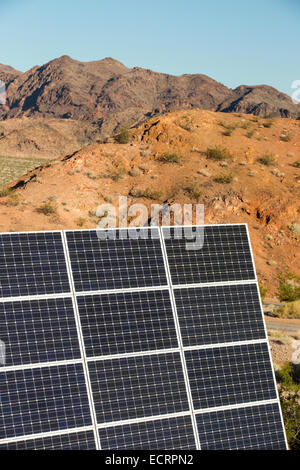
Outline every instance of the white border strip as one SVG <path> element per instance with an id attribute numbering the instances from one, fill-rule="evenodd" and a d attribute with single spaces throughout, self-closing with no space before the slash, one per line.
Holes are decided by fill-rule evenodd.
<path id="1" fill-rule="evenodd" d="M 253 402 L 249 402 L 237 404 L 227 405 L 226 406 L 214 407 L 203 409 L 197 409 L 195 410 L 195 414 L 203 414 L 215 412 L 224 411 L 234 409 L 246 408 L 254 406 L 261 406 L 271 404 L 276 404 L 280 406 L 277 401 L 278 400 L 275 399 L 271 400 L 259 401 Z"/>
<path id="2" fill-rule="evenodd" d="M 75 292 L 74 282 L 72 272 L 70 259 L 68 249 L 67 241 L 65 232 L 62 232 L 62 236 L 67 268 L 71 290 L 73 294 L 73 305 L 76 324 L 78 337 L 81 353 L 83 367 L 89 403 L 91 418 L 93 424 L 96 446 L 97 450 L 101 449 L 99 437 L 96 426 L 97 425 L 97 421 L 92 391 L 89 375 L 88 366 L 87 364 L 85 350 L 83 336 L 81 328 L 80 318 L 77 303 Z"/>
<path id="3" fill-rule="evenodd" d="M 93 426 L 89 426 L 85 427 L 73 428 L 71 430 L 70 428 L 63 430 L 52 431 L 45 433 L 33 434 L 4 439 L 0 440 L 0 445 L 4 445 L 8 443 L 20 442 L 27 441 L 32 439 L 34 440 L 44 438 L 54 437 L 62 435 L 69 434 L 77 433 L 87 431 L 94 431 L 94 430 Z"/>
<path id="4" fill-rule="evenodd" d="M 192 424 L 192 419 L 191 415 L 189 411 L 183 411 L 185 412 L 171 413 L 162 415 L 158 415 L 139 418 L 133 419 L 123 420 L 112 422 L 107 422 L 100 424 L 96 425 L 98 429 L 103 429 L 112 427 L 128 425 L 142 423 L 150 421 L 154 421 L 158 420 L 169 419 L 179 417 L 187 416 L 191 417 L 191 422 Z"/>

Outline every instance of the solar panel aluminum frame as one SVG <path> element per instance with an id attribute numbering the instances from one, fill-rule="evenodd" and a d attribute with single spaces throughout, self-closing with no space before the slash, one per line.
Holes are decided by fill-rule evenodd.
<path id="1" fill-rule="evenodd" d="M 87 431 L 93 429 L 97 448 L 101 449 L 98 429 L 105 427 L 109 427 L 124 424 L 136 423 L 180 416 L 191 416 L 197 450 L 201 448 L 199 440 L 196 419 L 196 414 L 225 410 L 270 403 L 278 403 L 279 407 L 282 425 L 284 430 L 283 419 L 278 392 L 276 386 L 276 382 L 274 370 L 272 370 L 275 389 L 277 396 L 276 400 L 256 402 L 212 408 L 201 410 L 194 410 L 186 364 L 184 354 L 185 350 L 231 346 L 242 344 L 261 343 L 267 343 L 270 361 L 271 357 L 270 347 L 267 338 L 267 332 L 265 320 L 263 316 L 265 339 L 239 342 L 223 343 L 209 345 L 189 347 L 183 347 L 179 322 L 173 289 L 225 285 L 250 284 L 256 284 L 260 305 L 261 313 L 263 314 L 262 305 L 260 297 L 256 272 L 254 268 L 255 279 L 239 281 L 213 282 L 207 283 L 176 285 L 172 285 L 171 277 L 163 234 L 162 227 L 141 227 L 140 229 L 147 228 L 148 230 L 154 228 L 159 230 L 159 235 L 167 277 L 168 285 L 148 287 L 94 291 L 75 292 L 72 272 L 66 236 L 66 231 L 45 231 L 48 232 L 60 232 L 62 236 L 69 280 L 71 288 L 71 292 L 67 293 L 32 296 L 11 297 L 0 300 L 0 302 L 8 301 L 44 298 L 72 297 L 73 302 L 77 332 L 79 337 L 79 341 L 81 354 L 81 360 L 61 361 L 62 364 L 73 363 L 79 363 L 83 364 L 84 371 L 87 387 L 87 391 L 90 407 L 93 426 L 83 427 L 24 436 L 2 440 L 1 444 L 8 442 L 33 439 L 70 433 L 80 431 Z M 178 413 L 170 413 L 166 415 L 152 416 L 148 417 L 101 424 L 97 424 L 92 392 L 88 370 L 88 362 L 101 359 L 105 359 L 107 357 L 87 358 L 85 352 L 80 320 L 76 297 L 81 295 L 106 294 L 112 293 L 145 291 L 147 290 L 169 290 L 179 347 L 173 350 L 180 353 L 184 375 L 190 410 Z M 59 365 L 58 361 L 53 363 L 32 364 L 6 368 L 11 370 L 55 365 Z M 252 264 L 255 269 L 255 267 L 252 248 L 247 224 L 217 224 L 217 226 L 224 226 L 245 225 L 251 254 Z M 160 352 L 171 352 L 170 348 L 169 350 L 149 351 L 137 353 L 123 354 L 127 357 L 140 355 L 157 354 Z M 104 230 L 128 230 L 128 228 L 118 228 L 116 229 L 101 229 Z M 286 437 L 284 432 L 286 448 L 288 448 Z M 189 227 L 195 228 L 197 226 L 190 225 Z M 92 231 L 89 228 L 83 231 Z M 115 355 L 108 358 L 119 357 Z M 183 228 L 188 226 L 180 226 Z M 79 229 L 74 231 L 82 231 Z"/>

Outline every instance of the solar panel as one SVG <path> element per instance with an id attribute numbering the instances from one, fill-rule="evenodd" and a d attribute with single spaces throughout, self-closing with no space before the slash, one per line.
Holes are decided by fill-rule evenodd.
<path id="1" fill-rule="evenodd" d="M 60 232 L 38 232 L 36 233 L 4 234 L 0 235 L 0 297 L 13 297 L 70 292 L 70 288 L 65 260 L 62 240 L 62 236 Z"/>
<path id="2" fill-rule="evenodd" d="M 120 359 L 105 360 L 89 363 L 89 371 L 98 424 L 155 416 L 185 411 L 189 411 L 189 406 L 183 370 L 179 353 L 162 354 L 119 358 Z"/>
<path id="3" fill-rule="evenodd" d="M 187 250 L 186 247 L 187 242 L 186 238 L 176 239 L 176 229 L 163 229 L 164 238 L 170 270 L 173 285 L 180 285 L 202 283 L 211 283 L 231 281 L 251 280 L 255 280 L 255 275 L 247 233 L 246 225 L 218 226 L 206 226 L 204 232 L 204 243 L 202 249 L 198 250 Z M 170 237 L 166 237 L 170 232 Z"/>
<path id="4" fill-rule="evenodd" d="M 65 365 L 0 372 L 1 396 L 0 408 L 1 414 L 0 439 L 42 433 L 79 427 L 88 426 L 92 424 L 86 385 L 82 364 L 70 364 Z"/>
<path id="5" fill-rule="evenodd" d="M 86 352 L 88 357 L 130 353 L 178 347 L 178 343 L 169 290 L 149 291 L 122 293 L 115 293 L 99 295 L 77 297 L 77 300 Z"/>
<path id="6" fill-rule="evenodd" d="M 66 233 L 75 288 L 76 292 L 145 287 L 167 285 L 163 256 L 160 242 L 158 229 L 141 229 L 146 238 L 134 239 L 129 237 L 125 240 L 125 231 L 114 231 L 115 239 L 99 240 L 96 231 L 79 231 Z M 130 230 L 126 231 L 130 235 Z"/>
<path id="7" fill-rule="evenodd" d="M 120 426 L 104 428 L 99 429 L 100 442 L 102 449 L 136 449 L 148 450 L 163 449 L 167 450 L 178 449 L 196 449 L 194 433 L 191 418 L 190 416 L 178 416 L 180 417 L 169 418 L 130 424 Z"/>
<path id="8" fill-rule="evenodd" d="M 218 285 L 216 286 L 176 289 L 174 291 L 183 344 L 185 347 L 209 344 L 266 339 L 263 318 L 261 312 L 258 290 L 256 284 L 239 284 L 237 285 Z"/>
<path id="9" fill-rule="evenodd" d="M 282 431 L 282 426 L 280 412 L 278 403 L 234 409 L 221 410 L 216 412 L 199 414 L 197 416 L 197 426 L 202 449 L 205 450 L 271 450 L 281 450 L 285 448 L 285 444 Z"/>
<path id="10" fill-rule="evenodd" d="M 73 303 L 71 298 L 48 298 L 46 299 L 13 301 L 9 301 L 0 303 L 0 324 L 1 340 L 6 344 L 6 366 L 68 360 L 77 359 L 81 358 L 78 335 L 73 307 Z"/>
<path id="11" fill-rule="evenodd" d="M 248 233 L 246 225 L 204 226 L 204 246 L 196 251 L 186 250 L 186 239 L 176 239 L 174 230 L 156 227 L 139 229 L 139 239 L 134 230 L 107 230 L 100 232 L 95 230 L 14 234 L 0 234 L 0 344 L 6 355 L 0 356 L 0 449 L 268 449 L 286 449 L 286 441 L 259 296 Z"/>

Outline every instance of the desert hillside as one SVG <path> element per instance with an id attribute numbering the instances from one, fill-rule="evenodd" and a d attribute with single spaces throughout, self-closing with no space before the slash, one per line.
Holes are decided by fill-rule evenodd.
<path id="1" fill-rule="evenodd" d="M 82 228 L 95 228 L 98 221 L 95 210 L 100 203 L 109 202 L 117 206 L 119 194 L 129 196 L 129 205 L 141 201 L 149 207 L 152 203 L 203 203 L 205 207 L 205 223 L 226 223 L 245 222 L 249 224 L 259 278 L 269 289 L 269 296 L 275 296 L 278 274 L 286 270 L 300 274 L 300 252 L 299 248 L 300 228 L 299 196 L 300 170 L 300 122 L 289 119 L 264 119 L 251 115 L 218 113 L 196 110 L 174 112 L 158 118 L 154 118 L 137 128 L 130 130 L 129 142 L 122 144 L 118 143 L 94 144 L 68 156 L 47 163 L 10 185 L 10 189 L 4 188 L 1 193 L 0 231 L 13 231 Z M 118 140 L 126 141 L 128 137 L 125 132 Z"/>
<path id="2" fill-rule="evenodd" d="M 65 55 L 40 66 L 36 66 L 22 73 L 0 63 L 0 77 L 7 85 L 5 105 L 0 106 L 0 119 L 5 120 L 25 117 L 70 119 L 97 123 L 101 137 L 109 135 L 121 126 L 131 126 L 140 124 L 151 117 L 181 109 L 200 109 L 225 112 L 240 112 L 263 116 L 270 115 L 300 118 L 300 105 L 295 105 L 290 97 L 267 85 L 256 86 L 242 85 L 233 90 L 204 74 L 186 74 L 179 76 L 161 73 L 139 67 L 129 68 L 118 61 L 111 58 L 90 62 L 80 62 Z"/>

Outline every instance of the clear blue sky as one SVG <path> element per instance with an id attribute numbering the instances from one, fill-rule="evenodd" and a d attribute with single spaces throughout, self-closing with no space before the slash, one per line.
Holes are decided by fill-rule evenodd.
<path id="1" fill-rule="evenodd" d="M 185 73 L 204 73 L 231 87 L 241 84 L 269 84 L 291 95 L 291 82 L 300 78 L 300 0 L 149 0 L 49 0 L 0 0 L 0 25 L 1 39 L 0 62 L 24 71 L 35 65 L 44 63 L 55 57 L 67 54 L 76 59 L 84 61 L 96 60 L 109 56 L 117 59 L 129 66 L 139 66 L 177 75 Z"/>

